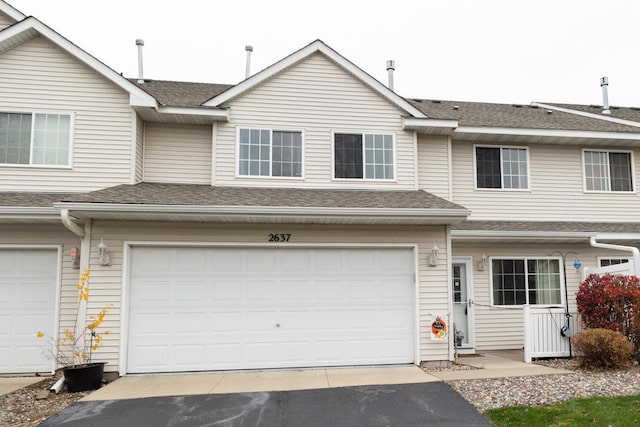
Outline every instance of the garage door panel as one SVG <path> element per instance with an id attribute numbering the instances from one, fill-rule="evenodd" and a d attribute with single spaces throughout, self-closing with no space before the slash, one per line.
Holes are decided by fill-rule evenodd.
<path id="1" fill-rule="evenodd" d="M 51 370 L 52 363 L 41 351 L 46 343 L 36 337 L 36 332 L 41 331 L 51 337 L 54 332 L 56 287 L 58 279 L 58 254 L 57 250 L 23 249 L 0 249 L 0 340 L 2 346 L 0 360 L 0 373 L 46 372 Z"/>
<path id="2" fill-rule="evenodd" d="M 201 248 L 134 248 L 132 252 L 131 291 L 128 361 L 128 372 L 151 372 L 318 366 L 412 362 L 414 353 L 413 314 L 412 251 L 405 249 L 285 249 Z M 172 256 L 156 258 L 170 263 L 168 273 L 134 267 L 139 260 L 149 268 L 155 263 L 145 258 L 158 256 L 157 250 L 163 250 Z M 381 270 L 378 265 L 381 258 L 402 260 L 411 267 L 400 274 Z M 157 294 L 159 280 L 163 297 L 148 297 L 148 293 Z M 150 352 L 160 351 L 161 356 L 150 356 Z"/>

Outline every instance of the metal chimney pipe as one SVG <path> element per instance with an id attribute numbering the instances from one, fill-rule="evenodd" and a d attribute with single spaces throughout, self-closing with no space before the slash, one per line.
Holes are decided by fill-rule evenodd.
<path id="1" fill-rule="evenodd" d="M 138 47 L 138 78 L 137 82 L 140 84 L 144 84 L 143 69 L 143 51 L 144 41 L 141 39 L 136 39 L 136 44 Z"/>
<path id="2" fill-rule="evenodd" d="M 611 114 L 608 97 L 608 77 L 601 77 L 600 82 L 601 88 L 602 86 L 603 102 L 603 109 L 602 114 L 609 115 Z"/>
<path id="3" fill-rule="evenodd" d="M 388 60 L 386 64 L 386 68 L 388 73 L 388 87 L 392 90 L 394 90 L 394 79 L 395 61 L 393 60 Z"/>
<path id="4" fill-rule="evenodd" d="M 249 78 L 251 74 L 250 68 L 251 62 L 251 54 L 253 50 L 253 46 L 249 45 L 247 45 L 246 47 L 245 45 L 246 57 L 246 65 L 245 78 Z"/>

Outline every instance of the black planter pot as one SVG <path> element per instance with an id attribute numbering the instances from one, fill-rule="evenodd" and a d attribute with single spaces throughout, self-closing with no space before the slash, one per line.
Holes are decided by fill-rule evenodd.
<path id="1" fill-rule="evenodd" d="M 91 390 L 95 390 L 101 387 L 104 368 L 105 363 L 101 362 L 102 363 L 92 363 L 80 366 L 62 368 L 65 380 L 66 387 L 69 392 L 77 392 Z"/>

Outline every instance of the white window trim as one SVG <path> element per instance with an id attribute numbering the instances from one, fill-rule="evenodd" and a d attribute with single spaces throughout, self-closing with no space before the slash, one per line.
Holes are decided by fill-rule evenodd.
<path id="1" fill-rule="evenodd" d="M 343 182 L 369 182 L 392 183 L 397 182 L 398 171 L 397 168 L 397 140 L 395 132 L 373 131 L 335 130 L 331 132 L 331 169 L 332 181 Z M 364 144 L 365 135 L 389 135 L 392 137 L 393 153 L 393 179 L 369 179 L 365 178 L 365 163 L 363 158 L 363 178 L 339 178 L 335 176 L 335 134 L 347 134 L 362 135 L 362 143 Z M 363 155 L 364 157 L 364 145 L 363 147 Z"/>
<path id="2" fill-rule="evenodd" d="M 305 133 L 304 129 L 290 129 L 284 128 L 247 125 L 236 126 L 235 161 L 235 177 L 239 179 L 252 179 L 285 180 L 305 180 Z M 270 149 L 269 172 L 269 176 L 255 175 L 242 175 L 239 173 L 240 165 L 239 166 L 240 158 L 240 129 L 249 129 L 266 130 L 270 132 Z M 299 132 L 301 135 L 301 177 L 276 176 L 272 176 L 272 151 L 273 131 L 290 132 Z"/>
<path id="3" fill-rule="evenodd" d="M 480 191 L 518 192 L 531 192 L 531 177 L 530 154 L 529 146 L 500 145 L 482 144 L 474 144 L 472 149 L 473 167 L 473 172 L 474 189 Z M 504 175 L 502 169 L 502 148 L 515 149 L 525 149 L 527 156 L 527 188 L 504 188 Z M 502 188 L 486 188 L 478 187 L 477 176 L 477 167 L 476 148 L 498 148 L 500 155 L 501 177 L 501 184 Z"/>
<path id="4" fill-rule="evenodd" d="M 581 158 L 583 177 L 583 192 L 591 194 L 611 194 L 620 195 L 618 194 L 628 195 L 637 193 L 635 179 L 634 154 L 632 150 L 605 149 L 595 148 L 583 148 L 581 151 Z M 618 153 L 626 153 L 630 155 L 630 166 L 631 174 L 630 176 L 632 191 L 594 190 L 587 190 L 587 178 L 585 158 L 585 151 L 593 152 Z M 610 188 L 611 186 L 611 182 L 609 182 Z M 608 179 L 611 179 L 610 175 Z"/>
<path id="5" fill-rule="evenodd" d="M 29 148 L 30 164 L 0 163 L 0 167 L 17 168 L 55 169 L 59 169 L 68 170 L 73 168 L 73 157 L 75 126 L 75 113 L 66 111 L 38 110 L 16 109 L 9 110 L 0 110 L 0 113 L 15 114 L 32 114 L 30 146 Z M 52 115 L 65 115 L 70 117 L 69 126 L 68 157 L 66 165 L 31 164 L 33 157 L 33 143 L 35 120 L 35 114 Z"/>
<path id="6" fill-rule="evenodd" d="M 565 306 L 565 290 L 566 284 L 564 278 L 564 266 L 562 262 L 562 258 L 557 256 L 519 256 L 506 255 L 502 256 L 493 256 L 489 258 L 489 283 L 490 303 L 492 307 L 513 308 L 521 308 L 525 305 L 520 304 L 506 305 L 495 304 L 494 298 L 493 279 L 493 260 L 502 260 L 506 259 L 511 260 L 525 260 L 525 279 L 528 272 L 526 260 L 557 260 L 559 265 L 560 283 L 560 293 L 561 299 L 559 303 L 549 304 L 531 304 L 532 307 L 542 308 L 549 307 L 555 307 L 559 305 Z M 526 282 L 527 289 L 525 291 L 527 305 L 529 300 L 529 293 L 528 282 Z"/>

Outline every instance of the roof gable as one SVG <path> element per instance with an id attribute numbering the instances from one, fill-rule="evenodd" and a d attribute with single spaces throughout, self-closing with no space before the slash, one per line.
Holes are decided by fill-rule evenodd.
<path id="1" fill-rule="evenodd" d="M 80 48 L 35 18 L 29 17 L 1 31 L 0 32 L 0 54 L 24 43 L 40 35 L 56 45 L 64 51 L 130 94 L 130 104 L 134 106 L 157 107 L 157 102 L 153 97 L 103 63 Z"/>
<path id="2" fill-rule="evenodd" d="M 411 104 L 358 67 L 320 40 L 317 40 L 295 52 L 265 69 L 257 73 L 229 89 L 205 102 L 202 106 L 209 106 L 213 107 L 218 106 L 244 93 L 261 84 L 290 67 L 318 52 L 323 54 L 342 68 L 353 75 L 378 94 L 414 117 L 425 118 L 426 116 L 419 110 Z"/>

